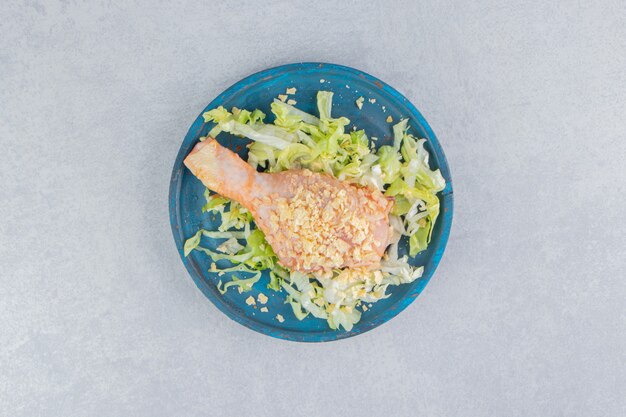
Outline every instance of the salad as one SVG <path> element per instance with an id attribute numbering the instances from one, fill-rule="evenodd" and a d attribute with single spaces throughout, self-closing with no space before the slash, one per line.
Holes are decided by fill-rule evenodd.
<path id="1" fill-rule="evenodd" d="M 317 95 L 317 115 L 307 113 L 286 102 L 284 96 L 271 102 L 272 123 L 265 123 L 266 116 L 262 111 L 219 107 L 204 113 L 204 121 L 216 124 L 205 138 L 215 138 L 224 132 L 249 139 L 247 163 L 259 172 L 275 173 L 292 170 L 307 170 L 330 175 L 336 179 L 381 192 L 393 202 L 389 215 L 389 223 L 394 231 L 379 268 L 338 268 L 320 271 L 291 270 L 282 265 L 262 230 L 256 226 L 251 212 L 238 202 L 205 190 L 206 203 L 202 208 L 203 213 L 219 215 L 220 224 L 217 230 L 199 230 L 184 243 L 184 255 L 188 256 L 193 251 L 203 252 L 212 259 L 210 271 L 219 273 L 218 289 L 223 295 L 228 291 L 248 292 L 259 281 L 264 271 L 268 271 L 270 279 L 267 289 L 285 293 L 285 302 L 290 304 L 295 317 L 300 320 L 310 315 L 327 322 L 330 328 L 350 330 L 359 320 L 370 304 L 388 297 L 388 287 L 412 282 L 422 276 L 423 267 L 412 267 L 407 261 L 428 247 L 439 212 L 439 200 L 437 193 L 444 189 L 445 181 L 439 170 L 432 170 L 429 165 L 429 155 L 424 147 L 425 139 L 419 139 L 408 133 L 408 118 L 393 125 L 393 144 L 377 147 L 364 130 L 349 130 L 350 119 L 331 115 L 333 92 L 319 91 Z M 398 257 L 398 243 L 402 236 L 407 236 L 409 241 L 409 256 Z M 202 244 L 202 237 L 221 240 L 214 250 Z M 360 108 L 363 100 L 355 104 Z"/>

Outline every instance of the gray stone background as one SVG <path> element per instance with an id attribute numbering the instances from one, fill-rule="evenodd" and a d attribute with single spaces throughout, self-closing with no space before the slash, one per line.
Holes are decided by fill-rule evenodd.
<path id="1" fill-rule="evenodd" d="M 626 7 L 624 1 L 502 1 L 238 2 L 2 1 L 0 7 L 0 416 L 612 416 L 626 415 L 625 257 L 626 235 Z M 407 95 L 425 115 L 445 148 L 455 183 L 455 219 L 448 248 L 436 276 L 416 303 L 388 324 L 356 338 L 328 344 L 299 344 L 263 337 L 225 318 L 196 288 L 177 256 L 168 221 L 167 193 L 170 170 L 184 134 L 201 109 L 222 90 L 248 74 L 271 66 L 298 61 L 327 61 L 357 67 L 383 79 Z"/>

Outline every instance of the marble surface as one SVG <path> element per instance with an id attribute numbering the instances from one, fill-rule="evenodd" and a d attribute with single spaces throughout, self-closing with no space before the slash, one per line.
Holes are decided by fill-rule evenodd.
<path id="1" fill-rule="evenodd" d="M 28 0 L 0 2 L 0 416 L 340 416 L 614 416 L 626 414 L 626 254 L 626 188 L 626 7 L 622 1 L 440 2 L 206 2 L 60 2 Z M 455 188 L 455 219 L 447 251 L 436 275 L 417 302 L 390 323 L 359 337 L 328 344 L 301 344 L 276 340 L 253 332 L 225 318 L 196 288 L 177 255 L 168 223 L 167 195 L 170 170 L 181 140 L 199 111 L 223 89 L 250 73 L 272 66 L 298 61 L 323 61 L 354 66 L 389 82 L 417 105 L 437 134 L 450 162 Z"/>

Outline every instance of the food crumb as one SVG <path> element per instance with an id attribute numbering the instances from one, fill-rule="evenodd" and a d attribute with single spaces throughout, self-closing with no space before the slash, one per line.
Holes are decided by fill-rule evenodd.
<path id="1" fill-rule="evenodd" d="M 280 323 L 284 322 L 284 319 L 282 315 L 278 314 L 277 313 L 276 318 Z"/>
<path id="2" fill-rule="evenodd" d="M 261 293 L 260 292 L 257 298 L 258 302 L 262 304 L 266 304 L 268 300 L 268 298 L 265 294 Z"/>
<path id="3" fill-rule="evenodd" d="M 215 262 L 213 262 L 212 264 L 211 262 L 210 270 L 211 272 L 215 272 L 217 271 L 217 267 Z"/>
<path id="4" fill-rule="evenodd" d="M 218 274 L 218 276 L 223 276 L 224 275 L 224 271 L 219 271 Z"/>
<path id="5" fill-rule="evenodd" d="M 364 96 L 363 98 L 362 96 L 358 98 L 355 103 L 356 103 L 356 106 L 360 109 L 362 109 L 363 104 L 364 100 Z"/>
<path id="6" fill-rule="evenodd" d="M 374 98 L 372 98 L 368 100 L 369 102 L 373 104 L 376 103 L 376 99 Z"/>
<path id="7" fill-rule="evenodd" d="M 383 112 L 386 112 L 386 108 L 387 107 L 383 106 L 382 107 Z"/>
<path id="8" fill-rule="evenodd" d="M 297 102 L 296 100 L 290 99 L 288 101 L 287 99 L 287 104 L 291 105 L 295 105 Z"/>
<path id="9" fill-rule="evenodd" d="M 324 83 L 325 81 L 325 79 L 320 79 L 320 83 Z"/>
<path id="10" fill-rule="evenodd" d="M 279 94 L 278 97 L 278 99 L 284 102 L 287 100 L 288 96 L 284 94 Z"/>
<path id="11" fill-rule="evenodd" d="M 386 120 L 386 122 L 391 123 L 393 122 L 393 120 L 392 116 L 388 116 Z"/>
<path id="12" fill-rule="evenodd" d="M 350 89 L 350 86 L 348 85 L 344 86 L 348 89 Z"/>
<path id="13" fill-rule="evenodd" d="M 253 296 L 249 296 L 245 301 L 247 305 L 251 305 L 251 306 L 256 304 L 255 301 L 254 297 Z"/>
<path id="14" fill-rule="evenodd" d="M 296 94 L 297 89 L 294 87 L 290 87 L 292 88 L 287 88 L 286 90 L 286 94 Z"/>
<path id="15" fill-rule="evenodd" d="M 261 307 L 260 310 L 262 312 L 267 312 L 269 311 L 267 307 Z"/>
<path id="16" fill-rule="evenodd" d="M 237 286 L 238 293 L 241 294 L 243 293 L 243 288 L 239 286 L 238 288 Z"/>
<path id="17" fill-rule="evenodd" d="M 376 141 L 379 139 L 376 137 L 371 137 L 372 141 Z"/>
<path id="18" fill-rule="evenodd" d="M 368 309 L 369 308 L 365 305 L 363 305 L 362 308 L 363 311 L 367 311 Z"/>

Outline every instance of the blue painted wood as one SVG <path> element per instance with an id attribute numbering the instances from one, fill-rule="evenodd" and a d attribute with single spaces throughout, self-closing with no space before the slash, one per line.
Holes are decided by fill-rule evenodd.
<path id="1" fill-rule="evenodd" d="M 227 316 L 251 329 L 273 337 L 295 341 L 312 342 L 332 341 L 357 335 L 381 325 L 401 312 L 419 295 L 434 273 L 443 255 L 452 224 L 453 208 L 452 181 L 444 153 L 433 131 L 418 110 L 400 93 L 380 80 L 359 70 L 339 65 L 323 63 L 295 63 L 265 70 L 245 78 L 224 91 L 207 106 L 191 126 L 181 146 L 175 161 L 171 178 L 169 200 L 170 220 L 175 242 L 184 264 L 199 289 Z M 357 128 L 364 128 L 370 137 L 378 137 L 377 146 L 392 143 L 392 124 L 385 121 L 391 115 L 394 122 L 406 117 L 410 118 L 411 133 L 427 140 L 426 147 L 431 156 L 431 167 L 440 169 L 448 184 L 440 194 L 441 214 L 433 232 L 433 237 L 428 249 L 417 256 L 411 263 L 425 266 L 423 277 L 413 283 L 390 288 L 390 297 L 373 304 L 371 309 L 364 313 L 360 322 L 349 332 L 329 329 L 325 321 L 309 317 L 299 322 L 294 316 L 289 305 L 284 303 L 285 293 L 267 290 L 268 276 L 264 275 L 251 292 L 241 294 L 231 289 L 223 296 L 215 289 L 218 280 L 229 281 L 231 273 L 223 277 L 208 271 L 211 261 L 205 254 L 195 251 L 186 259 L 183 255 L 183 242 L 200 228 L 215 229 L 217 220 L 201 213 L 204 186 L 183 166 L 183 160 L 201 136 L 205 136 L 212 126 L 203 122 L 202 113 L 218 106 L 263 110 L 271 121 L 270 102 L 279 94 L 283 94 L 288 87 L 295 87 L 298 91 L 293 97 L 301 109 L 316 114 L 315 96 L 318 90 L 329 90 L 335 93 L 332 114 L 348 117 Z M 219 138 L 220 142 L 245 157 L 247 140 L 223 134 Z M 270 298 L 267 305 L 270 313 L 261 313 L 257 307 L 247 306 L 244 300 L 251 295 L 256 297 L 260 291 Z M 360 95 L 366 99 L 361 110 L 356 107 L 355 101 Z M 400 253 L 407 253 L 409 243 L 405 240 L 400 244 Z M 276 314 L 281 314 L 285 320 L 282 324 L 276 320 Z M 215 247 L 217 242 L 203 241 L 204 245 Z M 368 100 L 375 99 L 375 104 Z"/>

